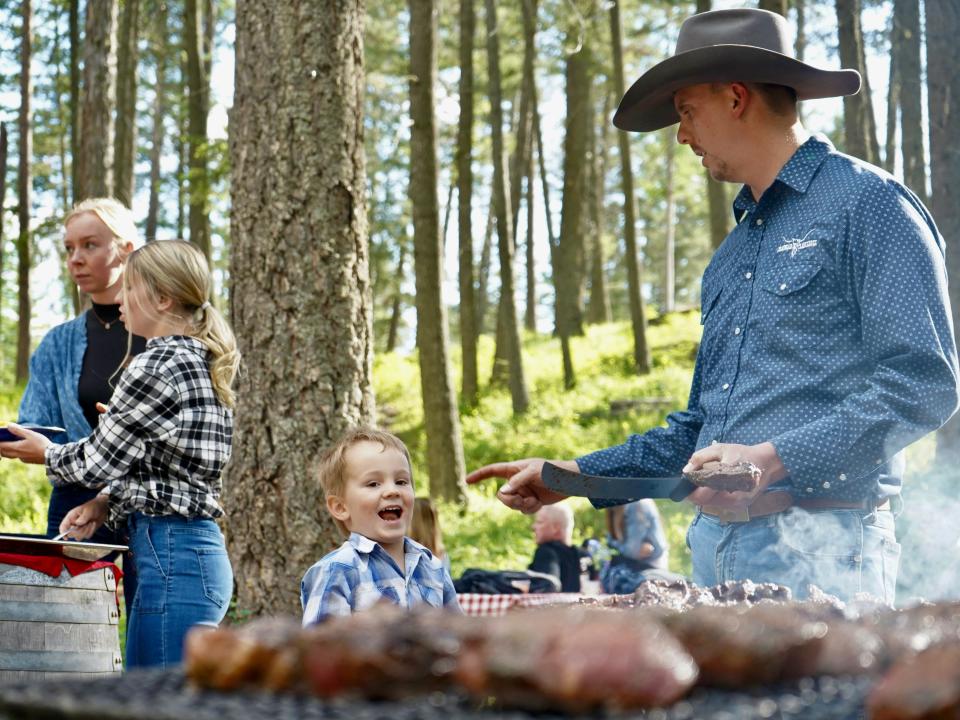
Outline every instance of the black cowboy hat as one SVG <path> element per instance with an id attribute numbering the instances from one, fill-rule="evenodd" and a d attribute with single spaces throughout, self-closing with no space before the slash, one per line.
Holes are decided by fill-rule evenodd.
<path id="1" fill-rule="evenodd" d="M 674 55 L 652 67 L 633 84 L 622 99 L 613 120 L 614 125 L 620 129 L 645 132 L 664 128 L 679 121 L 673 102 L 673 94 L 682 87 L 711 82 L 751 82 L 776 84 L 793 88 L 800 100 L 857 94 L 860 88 L 860 75 L 856 70 L 846 69 L 835 71 L 819 69 L 794 58 L 786 20 L 779 14 L 763 10 L 745 8 L 741 9 L 708 11 L 688 17 L 681 26 Z"/>

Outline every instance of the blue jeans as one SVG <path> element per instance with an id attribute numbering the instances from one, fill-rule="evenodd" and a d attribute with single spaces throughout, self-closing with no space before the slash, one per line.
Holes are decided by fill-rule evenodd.
<path id="1" fill-rule="evenodd" d="M 694 583 L 709 586 L 730 580 L 747 580 L 778 583 L 790 588 L 795 598 L 807 597 L 807 585 L 812 584 L 844 601 L 852 600 L 855 593 L 868 593 L 893 605 L 900 550 L 894 531 L 894 515 L 888 510 L 871 511 L 848 509 L 819 510 L 808 512 L 795 507 L 783 512 L 762 517 L 743 523 L 726 523 L 699 511 L 688 530 L 687 543 L 692 555 Z"/>
<path id="2" fill-rule="evenodd" d="M 152 517 L 137 513 L 129 517 L 130 542 L 138 577 L 138 585 L 127 627 L 126 660 L 127 667 L 168 666 L 181 662 L 185 635 L 191 626 L 198 624 L 216 626 L 224 617 L 228 609 L 233 587 L 233 576 L 222 534 L 214 521 L 206 519 L 187 519 L 181 516 Z"/>

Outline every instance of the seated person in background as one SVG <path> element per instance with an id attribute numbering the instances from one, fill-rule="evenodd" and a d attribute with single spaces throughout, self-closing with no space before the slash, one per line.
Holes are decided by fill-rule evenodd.
<path id="1" fill-rule="evenodd" d="M 668 546 L 656 504 L 652 499 L 642 499 L 626 505 L 607 508 L 607 520 L 610 546 L 619 552 L 602 571 L 601 582 L 604 592 L 620 594 L 633 592 L 645 578 L 645 573 L 651 570 L 666 571 L 668 566 Z"/>
<path id="2" fill-rule="evenodd" d="M 439 516 L 430 498 L 426 497 L 415 497 L 409 533 L 409 537 L 430 550 L 435 557 L 440 559 L 445 569 L 450 572 L 450 561 L 443 542 L 439 521 Z"/>
<path id="3" fill-rule="evenodd" d="M 571 509 L 563 504 L 543 506 L 536 514 L 533 527 L 537 548 L 528 570 L 548 574 L 559 578 L 562 592 L 581 592 L 581 552 L 579 548 L 571 546 L 573 527 L 573 515 Z"/>
<path id="4" fill-rule="evenodd" d="M 349 537 L 340 548 L 326 555 L 307 571 L 301 583 L 301 599 L 305 626 L 335 615 L 346 615 L 369 608 L 384 599 L 405 608 L 421 603 L 460 610 L 450 575 L 425 547 L 405 536 L 414 504 L 414 489 L 408 452 L 402 441 L 391 434 L 369 428 L 359 427 L 349 431 L 321 457 L 318 478 L 325 495 L 326 508 L 339 528 Z"/>

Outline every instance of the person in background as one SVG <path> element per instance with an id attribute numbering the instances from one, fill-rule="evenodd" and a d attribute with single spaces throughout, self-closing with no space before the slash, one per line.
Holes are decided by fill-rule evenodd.
<path id="1" fill-rule="evenodd" d="M 547 505 L 537 511 L 533 524 L 533 530 L 537 546 L 529 570 L 550 575 L 559 579 L 562 592 L 580 592 L 583 552 L 578 548 L 571 545 L 574 526 L 573 512 L 566 504 Z"/>
<path id="2" fill-rule="evenodd" d="M 101 419 L 98 404 L 107 405 L 112 397 L 122 364 L 128 355 L 135 356 L 145 349 L 144 337 L 130 334 L 120 314 L 120 298 L 124 265 L 129 254 L 141 245 L 132 212 L 114 198 L 91 198 L 75 205 L 65 219 L 63 244 L 68 272 L 80 292 L 91 300 L 90 307 L 75 318 L 52 328 L 44 337 L 31 357 L 29 379 L 20 403 L 18 422 L 65 428 L 65 432 L 53 438 L 56 443 L 76 442 L 90 435 Z M 55 485 L 52 489 L 48 507 L 46 536 L 55 536 L 65 515 L 69 510 L 94 498 L 98 491 L 77 485 Z M 128 618 L 136 588 L 136 577 L 131 556 L 126 553 L 123 564 L 123 592 Z M 126 529 L 115 531 L 103 526 L 90 538 L 94 542 L 127 545 Z M 19 457 L 13 444 L 0 444 L 0 456 L 11 458 Z"/>
<path id="3" fill-rule="evenodd" d="M 444 545 L 439 520 L 439 515 L 430 498 L 426 497 L 415 497 L 410 527 L 409 537 L 431 551 L 435 557 L 440 559 L 445 569 L 450 573 L 450 561 Z"/>
<path id="4" fill-rule="evenodd" d="M 90 437 L 67 444 L 55 444 L 40 434 L 12 424 L 9 429 L 25 439 L 14 444 L 25 461 L 44 464 L 53 485 L 77 484 L 98 491 L 95 498 L 67 512 L 59 529 L 78 541 L 88 539 L 104 524 L 128 527 L 139 582 L 127 628 L 126 657 L 127 667 L 168 666 L 181 662 L 185 634 L 195 624 L 215 626 L 225 617 L 232 594 L 233 576 L 222 535 L 215 520 L 224 514 L 219 501 L 222 489 L 221 474 L 231 455 L 235 397 L 231 388 L 240 360 L 232 330 L 211 303 L 212 277 L 204 255 L 197 247 L 179 239 L 151 242 L 130 254 L 124 274 L 121 312 L 130 331 L 148 338 L 147 348 L 124 368 L 109 406 Z"/>
<path id="5" fill-rule="evenodd" d="M 606 508 L 609 545 L 618 552 L 602 570 L 601 583 L 604 592 L 619 594 L 632 593 L 645 578 L 645 573 L 650 570 L 667 570 L 669 549 L 656 504 L 652 499 L 643 499 L 629 504 Z"/>
<path id="6" fill-rule="evenodd" d="M 406 608 L 421 604 L 461 611 L 450 574 L 426 547 L 406 536 L 414 504 L 414 488 L 408 450 L 400 439 L 390 433 L 358 426 L 344 434 L 321 458 L 318 472 L 327 510 L 340 530 L 350 536 L 340 547 L 322 558 L 306 571 L 301 583 L 302 623 L 307 626 L 334 616 L 342 616 L 365 610 L 384 600 Z"/>

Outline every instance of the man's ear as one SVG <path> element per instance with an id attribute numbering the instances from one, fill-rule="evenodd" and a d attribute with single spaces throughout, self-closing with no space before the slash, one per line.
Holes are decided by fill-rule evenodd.
<path id="1" fill-rule="evenodd" d="M 729 85 L 729 98 L 732 117 L 739 119 L 742 117 L 752 97 L 750 89 L 744 84 L 740 82 L 734 82 Z"/>
<path id="2" fill-rule="evenodd" d="M 346 522 L 349 518 L 349 512 L 345 505 L 342 498 L 335 495 L 331 495 L 326 498 L 327 509 L 334 518 L 342 522 Z"/>

